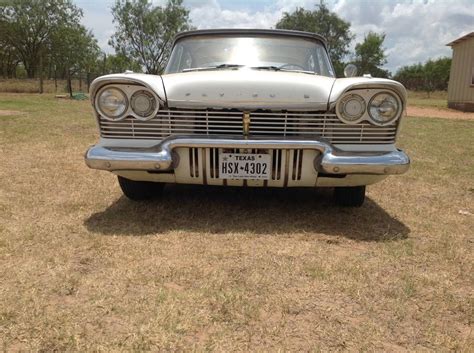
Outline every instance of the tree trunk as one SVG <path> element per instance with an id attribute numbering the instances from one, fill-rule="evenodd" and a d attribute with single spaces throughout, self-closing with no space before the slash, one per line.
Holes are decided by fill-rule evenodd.
<path id="1" fill-rule="evenodd" d="M 79 76 L 79 91 L 82 92 L 82 74 L 80 71 Z"/>
<path id="2" fill-rule="evenodd" d="M 41 52 L 39 59 L 39 93 L 42 94 L 43 92 L 43 56 Z"/>
<path id="3" fill-rule="evenodd" d="M 18 61 L 13 61 L 15 62 L 12 62 L 10 67 L 8 68 L 7 75 L 8 78 L 17 78 L 17 74 L 16 74 L 19 63 Z"/>
<path id="4" fill-rule="evenodd" d="M 89 92 L 90 86 L 90 73 L 89 70 L 86 74 L 86 78 L 87 92 Z"/>
<path id="5" fill-rule="evenodd" d="M 67 84 L 70 97 L 71 98 L 73 98 L 72 85 L 70 71 L 71 70 L 67 69 Z"/>
<path id="6" fill-rule="evenodd" d="M 48 65 L 48 74 L 47 76 L 49 81 L 51 79 L 52 71 L 52 61 L 50 57 Z"/>
<path id="7" fill-rule="evenodd" d="M 34 63 L 31 63 L 27 61 L 23 60 L 23 65 L 24 63 L 25 70 L 27 74 L 27 78 L 32 79 L 36 78 L 35 77 L 35 74 L 36 68 Z"/>

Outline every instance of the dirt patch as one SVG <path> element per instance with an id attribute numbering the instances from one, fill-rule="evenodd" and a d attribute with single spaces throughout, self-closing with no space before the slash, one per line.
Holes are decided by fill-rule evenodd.
<path id="1" fill-rule="evenodd" d="M 8 110 L 0 110 L 0 116 L 7 116 L 20 115 L 24 114 L 20 111 Z"/>
<path id="2" fill-rule="evenodd" d="M 407 109 L 407 115 L 411 117 L 427 117 L 442 118 L 460 120 L 474 120 L 474 113 L 457 111 L 457 110 L 448 109 L 432 108 L 425 107 L 409 106 Z"/>

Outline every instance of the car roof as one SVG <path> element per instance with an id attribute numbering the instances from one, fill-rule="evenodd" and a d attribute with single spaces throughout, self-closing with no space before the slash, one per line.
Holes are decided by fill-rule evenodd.
<path id="1" fill-rule="evenodd" d="M 174 47 L 175 42 L 183 38 L 187 37 L 205 35 L 224 35 L 228 34 L 261 35 L 278 35 L 300 37 L 320 40 L 326 47 L 327 45 L 325 38 L 318 34 L 309 32 L 291 30 L 271 29 L 248 29 L 230 28 L 225 29 L 210 29 L 194 30 L 182 32 L 177 34 L 174 39 L 173 45 Z"/>

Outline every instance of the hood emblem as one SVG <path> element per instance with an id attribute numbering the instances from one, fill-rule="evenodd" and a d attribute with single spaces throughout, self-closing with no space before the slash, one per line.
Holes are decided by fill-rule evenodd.
<path id="1" fill-rule="evenodd" d="M 249 132 L 251 119 L 250 117 L 250 113 L 248 112 L 244 112 L 243 115 L 242 119 L 243 123 L 243 134 L 246 136 L 248 136 Z"/>

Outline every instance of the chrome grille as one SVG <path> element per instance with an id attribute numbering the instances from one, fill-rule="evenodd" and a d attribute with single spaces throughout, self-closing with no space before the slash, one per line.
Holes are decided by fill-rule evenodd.
<path id="1" fill-rule="evenodd" d="M 324 138 L 333 143 L 346 144 L 391 144 L 395 142 L 398 123 L 382 127 L 375 126 L 366 122 L 352 125 L 341 122 L 334 113 L 308 112 L 279 112 L 258 111 L 250 113 L 250 121 L 249 135 L 257 137 L 315 137 Z M 101 117 L 99 121 L 101 136 L 105 138 L 130 139 L 162 139 L 172 135 L 188 135 L 192 134 L 209 135 L 243 135 L 243 112 L 232 110 L 161 110 L 152 120 L 142 121 L 129 117 L 120 121 L 108 121 Z"/>

